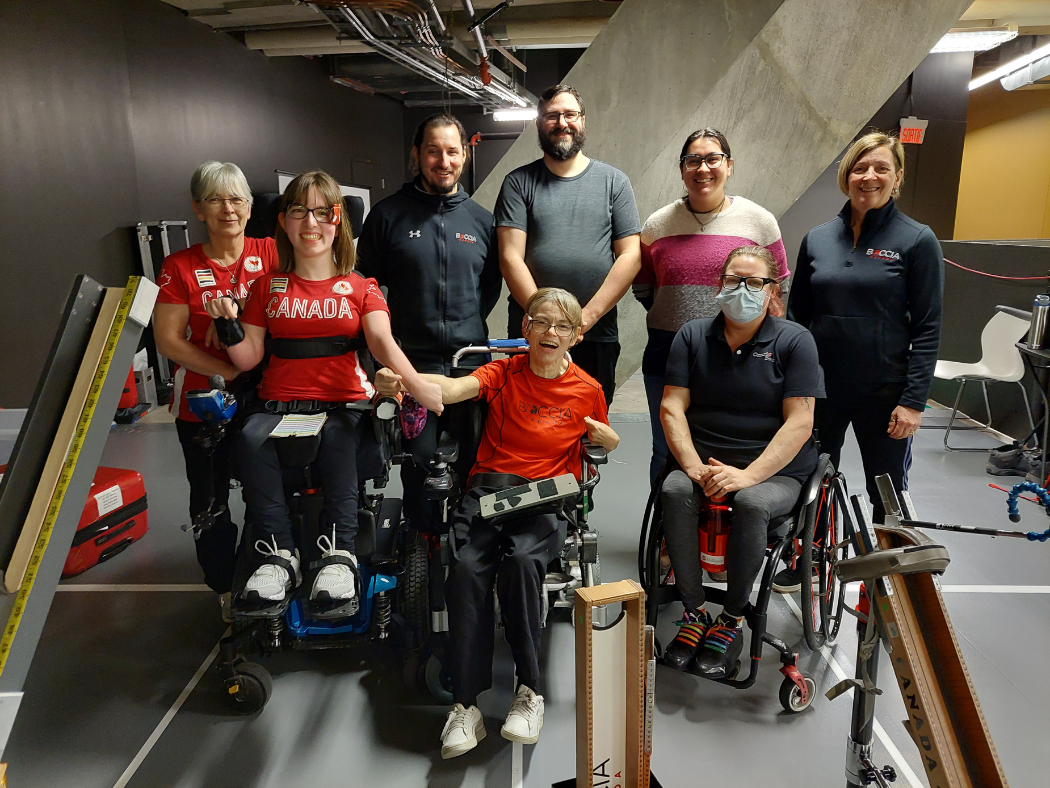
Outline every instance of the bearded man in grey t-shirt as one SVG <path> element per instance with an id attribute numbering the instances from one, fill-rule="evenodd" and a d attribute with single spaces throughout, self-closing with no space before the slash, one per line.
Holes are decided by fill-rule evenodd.
<path id="1" fill-rule="evenodd" d="M 612 401 L 615 384 L 615 369 L 620 350 L 616 318 L 616 304 L 629 288 L 640 267 L 639 218 L 630 181 L 620 170 L 582 154 L 586 133 L 583 101 L 576 90 L 568 85 L 554 85 L 542 94 L 536 123 L 543 157 L 506 175 L 495 209 L 501 272 L 510 289 L 508 332 L 510 337 L 522 336 L 525 303 L 539 287 L 560 287 L 572 293 L 583 306 L 582 342 L 572 349 L 572 360 L 602 384 L 607 403 Z"/>

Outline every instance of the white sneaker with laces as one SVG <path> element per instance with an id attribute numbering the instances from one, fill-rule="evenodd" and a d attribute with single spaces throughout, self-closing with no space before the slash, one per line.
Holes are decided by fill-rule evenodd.
<path id="1" fill-rule="evenodd" d="M 538 740 L 543 721 L 543 713 L 544 703 L 543 698 L 523 684 L 518 690 L 500 734 L 507 740 L 524 744 L 535 744 Z"/>
<path id="2" fill-rule="evenodd" d="M 456 703 L 448 714 L 441 736 L 442 745 L 441 750 L 441 758 L 446 759 L 456 757 L 476 747 L 479 741 L 485 738 L 486 731 L 480 710 L 476 706 L 464 707 L 461 703 Z"/>
<path id="3" fill-rule="evenodd" d="M 311 601 L 320 597 L 335 600 L 350 600 L 356 595 L 355 574 L 349 566 L 338 564 L 334 564 L 323 567 L 316 576 L 310 596 Z M 335 555 L 341 556 L 351 560 L 356 569 L 357 565 L 356 557 L 348 551 L 335 549 L 334 540 L 335 534 L 333 529 L 332 539 L 323 534 L 318 537 L 317 543 L 322 552 L 322 559 Z"/>
<path id="4" fill-rule="evenodd" d="M 298 557 L 290 551 L 277 548 L 275 538 L 271 544 L 263 540 L 257 540 L 255 547 L 261 554 L 278 556 L 288 560 L 292 567 L 292 573 L 278 565 L 266 563 L 259 566 L 249 579 L 245 587 L 244 596 L 249 598 L 257 594 L 260 598 L 270 601 L 282 601 L 290 590 L 301 582 Z"/>

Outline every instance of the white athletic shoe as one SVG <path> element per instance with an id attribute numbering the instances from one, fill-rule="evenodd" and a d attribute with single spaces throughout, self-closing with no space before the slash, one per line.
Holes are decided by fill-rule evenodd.
<path id="1" fill-rule="evenodd" d="M 456 703 L 448 714 L 445 726 L 441 734 L 441 758 L 446 759 L 458 756 L 476 747 L 479 741 L 485 738 L 486 731 L 480 710 L 476 706 L 464 707 L 461 703 Z"/>
<path id="2" fill-rule="evenodd" d="M 523 684 L 517 692 L 501 731 L 501 735 L 508 740 L 525 744 L 535 744 L 538 740 L 543 721 L 543 712 L 544 704 L 543 697 L 534 692 Z"/>
<path id="3" fill-rule="evenodd" d="M 310 596 L 311 601 L 325 593 L 330 600 L 350 600 L 356 595 L 355 575 L 349 566 L 338 564 L 334 564 L 323 567 L 316 576 Z M 319 536 L 317 542 L 319 547 L 322 551 L 322 558 L 336 555 L 348 558 L 352 561 L 355 568 L 357 567 L 356 557 L 348 551 L 334 549 L 334 528 L 332 540 L 326 535 Z"/>
<path id="4" fill-rule="evenodd" d="M 290 562 L 292 566 L 291 573 L 283 567 L 273 564 L 265 563 L 258 567 L 247 582 L 244 593 L 246 599 L 254 591 L 260 598 L 271 601 L 282 601 L 290 590 L 301 582 L 298 557 L 290 551 L 277 548 L 275 538 L 272 545 L 262 540 L 257 541 L 255 547 L 260 553 L 282 557 Z"/>

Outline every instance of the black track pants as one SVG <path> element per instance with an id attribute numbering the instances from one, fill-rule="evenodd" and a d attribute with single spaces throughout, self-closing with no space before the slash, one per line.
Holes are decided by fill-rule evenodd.
<path id="1" fill-rule="evenodd" d="M 448 668 L 452 679 L 454 701 L 466 704 L 473 703 L 477 695 L 491 687 L 494 644 L 494 585 L 499 595 L 501 613 L 516 667 L 519 682 L 538 692 L 543 582 L 549 562 L 555 557 L 565 537 L 566 520 L 552 514 L 522 517 L 495 527 L 478 517 L 480 497 L 495 490 L 481 487 L 471 491 L 463 499 L 454 516 L 451 534 L 452 557 L 445 591 L 449 618 Z"/>
<path id="2" fill-rule="evenodd" d="M 848 425 L 852 424 L 859 446 L 864 468 L 866 490 L 873 507 L 873 520 L 879 523 L 883 522 L 884 511 L 875 481 L 876 477 L 883 474 L 890 474 L 897 492 L 907 490 L 907 477 L 911 464 L 911 438 L 897 440 L 890 438 L 887 432 L 891 415 L 899 400 L 899 391 L 888 395 L 873 395 L 849 400 L 831 399 L 817 400 L 816 423 L 821 452 L 828 453 L 835 468 L 839 467 L 841 451 Z"/>
<path id="3" fill-rule="evenodd" d="M 290 516 L 284 493 L 282 469 L 277 457 L 276 440 L 268 436 L 282 416 L 268 413 L 256 413 L 248 418 L 239 436 L 239 464 L 245 497 L 256 540 L 275 541 L 280 549 L 295 550 Z M 362 412 L 340 410 L 330 411 L 321 432 L 321 443 L 315 463 L 318 473 L 324 502 L 326 525 L 321 531 L 331 537 L 331 528 L 335 526 L 335 548 L 354 552 L 358 521 L 358 492 L 357 455 L 362 433 Z M 254 545 L 247 545 L 245 549 L 254 549 Z"/>
<path id="4" fill-rule="evenodd" d="M 213 511 L 224 507 L 222 514 L 218 515 L 213 526 L 197 535 L 195 541 L 197 560 L 203 571 L 205 581 L 211 589 L 220 594 L 231 591 L 236 560 L 237 525 L 232 522 L 228 506 L 229 495 L 231 448 L 235 440 L 235 436 L 228 436 L 216 446 L 210 459 L 208 453 L 194 438 L 205 433 L 207 425 L 176 418 L 176 428 L 184 456 L 187 478 L 190 488 L 190 514 L 191 520 L 208 509 L 210 497 L 214 496 Z"/>

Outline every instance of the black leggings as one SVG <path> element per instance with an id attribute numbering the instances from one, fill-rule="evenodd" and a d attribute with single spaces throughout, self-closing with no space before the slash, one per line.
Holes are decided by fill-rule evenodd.
<path id="1" fill-rule="evenodd" d="M 268 435 L 281 420 L 282 416 L 268 413 L 256 413 L 248 418 L 239 436 L 239 464 L 248 514 L 253 524 L 255 538 L 272 543 L 275 539 L 278 549 L 295 550 L 291 519 L 284 492 L 282 469 L 277 457 L 276 440 Z M 353 411 L 335 410 L 329 412 L 321 433 L 321 442 L 315 462 L 325 506 L 325 526 L 321 531 L 330 535 L 333 524 L 335 528 L 335 548 L 354 552 L 358 520 L 358 487 L 357 456 L 362 434 L 362 413 Z"/>
<path id="2" fill-rule="evenodd" d="M 480 517 L 479 497 L 496 489 L 480 487 L 466 493 L 454 515 L 451 537 L 451 561 L 445 589 L 449 620 L 449 670 L 452 681 L 453 699 L 465 705 L 475 705 L 477 694 L 491 687 L 494 646 L 494 584 L 499 596 L 501 614 L 506 626 L 506 636 L 512 652 L 519 682 L 538 693 L 544 580 L 548 563 L 556 556 L 565 537 L 567 521 L 554 514 L 523 516 L 499 525 L 493 525 Z"/>
<path id="3" fill-rule="evenodd" d="M 236 562 L 237 525 L 232 522 L 228 506 L 231 472 L 231 452 L 235 437 L 228 436 L 216 445 L 210 459 L 208 453 L 196 439 L 210 429 L 205 423 L 176 419 L 176 429 L 183 452 L 190 493 L 189 509 L 191 520 L 208 509 L 210 497 L 214 497 L 213 511 L 223 507 L 223 512 L 217 516 L 212 527 L 195 535 L 196 555 L 207 585 L 217 593 L 222 594 L 231 590 Z"/>

